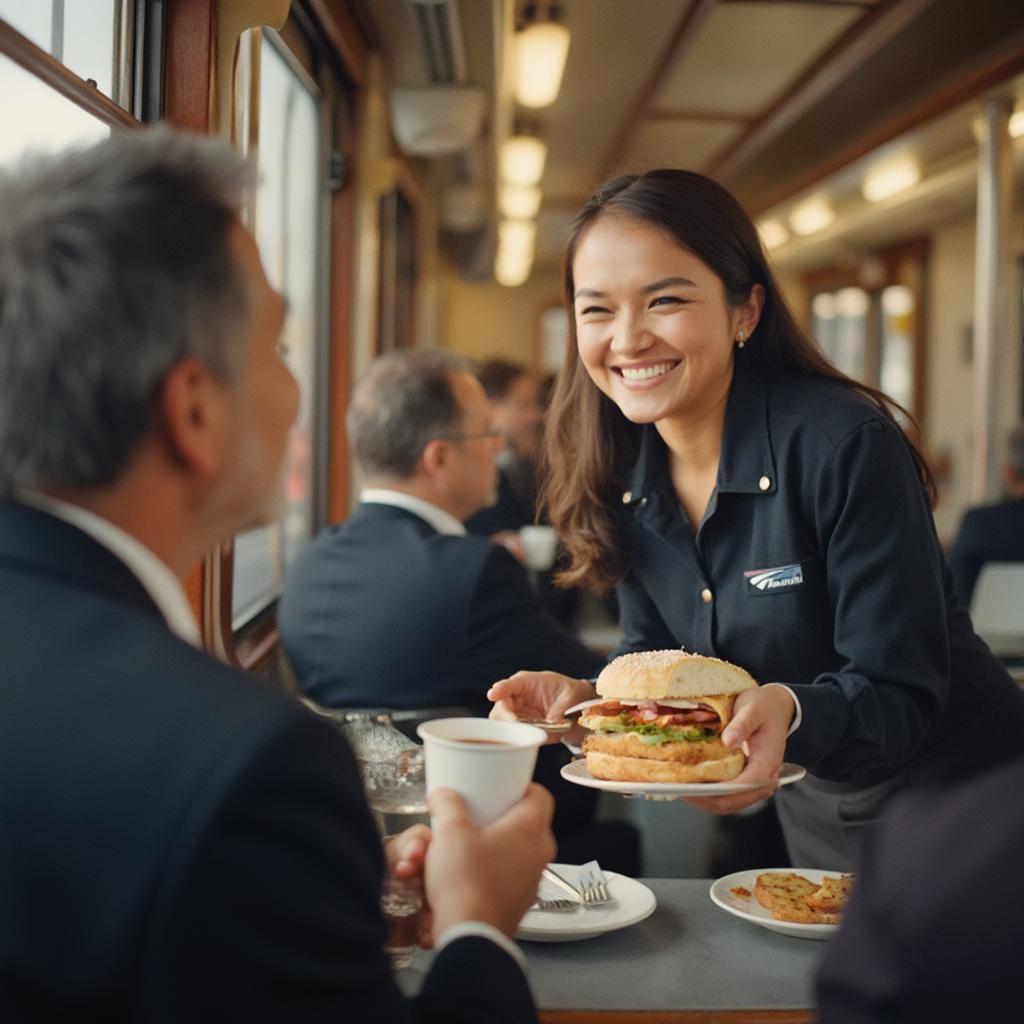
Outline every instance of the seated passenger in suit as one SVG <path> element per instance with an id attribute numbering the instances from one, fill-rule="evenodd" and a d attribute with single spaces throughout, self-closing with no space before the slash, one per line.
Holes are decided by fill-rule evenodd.
<path id="1" fill-rule="evenodd" d="M 605 660 L 581 644 L 544 610 L 522 566 L 503 546 L 467 533 L 462 521 L 495 500 L 495 457 L 503 439 L 493 428 L 489 402 L 469 362 L 443 350 L 404 351 L 379 358 L 357 388 L 348 412 L 349 441 L 368 485 L 350 519 L 323 530 L 292 562 L 279 610 L 280 637 L 304 692 L 319 704 L 336 708 L 426 709 L 460 707 L 484 717 L 491 706 L 485 694 L 492 683 L 522 668 L 550 668 L 574 677 L 590 677 L 599 671 Z M 557 773 L 569 754 L 560 744 L 541 748 L 537 776 L 556 796 L 555 832 L 562 860 L 597 857 L 611 870 L 638 872 L 636 834 L 625 822 L 606 823 L 599 829 L 605 844 L 602 848 L 592 827 L 597 793 L 565 782 Z"/>
<path id="2" fill-rule="evenodd" d="M 204 554 L 242 530 L 278 515 L 281 462 L 298 401 L 296 384 L 277 352 L 285 303 L 265 278 L 254 239 L 237 218 L 253 169 L 224 146 L 159 129 L 120 133 L 94 146 L 0 170 L 0 916 L 0 1020 L 125 1022 L 536 1021 L 532 1001 L 511 936 L 535 894 L 541 868 L 553 853 L 550 796 L 537 786 L 492 827 L 475 828 L 457 794 L 442 791 L 432 797 L 435 831 L 420 825 L 389 842 L 388 860 L 399 877 L 423 876 L 438 954 L 417 1000 L 401 995 L 383 950 L 387 927 L 378 906 L 384 859 L 351 752 L 336 731 L 297 702 L 205 655 L 182 583 Z"/>
<path id="3" fill-rule="evenodd" d="M 1020 1019 L 1020 951 L 1024 946 L 1024 890 L 1020 883 L 1020 865 L 1024 841 L 1024 817 L 1018 809 L 1024 783 L 1024 762 L 1018 760 L 953 787 L 928 789 L 896 798 L 879 830 L 869 840 L 839 933 L 830 940 L 816 982 L 821 1024 L 901 1024 L 905 1022 L 988 1021 Z"/>
<path id="4" fill-rule="evenodd" d="M 956 592 L 965 606 L 969 607 L 977 580 L 984 565 L 989 561 L 1024 562 L 1024 424 L 1012 430 L 1008 440 L 1008 457 L 1004 470 L 1007 499 L 999 503 L 972 508 L 967 511 L 962 521 L 950 553 L 949 562 Z"/>
<path id="5" fill-rule="evenodd" d="M 503 544 L 522 561 L 524 556 L 518 532 L 521 527 L 539 521 L 537 475 L 543 412 L 540 396 L 540 382 L 522 365 L 496 357 L 482 363 L 477 374 L 491 404 L 494 428 L 502 434 L 506 445 L 497 454 L 498 478 L 496 502 L 470 515 L 465 524 L 470 533 L 487 536 Z M 557 620 L 568 626 L 574 622 L 579 608 L 581 592 L 575 588 L 555 587 L 552 571 L 543 571 L 535 576 L 542 602 Z"/>

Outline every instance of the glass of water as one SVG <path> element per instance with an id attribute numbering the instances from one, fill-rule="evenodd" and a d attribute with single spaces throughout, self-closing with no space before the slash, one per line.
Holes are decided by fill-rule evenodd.
<path id="1" fill-rule="evenodd" d="M 418 943 L 419 915 L 423 905 L 422 883 L 420 879 L 397 879 L 388 874 L 383 883 L 381 897 L 381 910 L 389 926 L 389 933 L 384 947 L 394 969 L 409 967 Z"/>

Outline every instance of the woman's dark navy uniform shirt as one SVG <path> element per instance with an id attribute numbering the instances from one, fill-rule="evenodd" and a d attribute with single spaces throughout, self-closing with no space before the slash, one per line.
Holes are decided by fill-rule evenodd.
<path id="1" fill-rule="evenodd" d="M 764 379 L 739 355 L 726 413 L 717 483 L 696 536 L 687 523 L 668 476 L 666 448 L 653 426 L 644 426 L 640 455 L 621 498 L 631 548 L 631 572 L 619 586 L 624 652 L 677 647 L 741 664 L 760 682 L 782 682 L 793 688 L 803 708 L 802 723 L 789 739 L 785 755 L 822 778 L 868 786 L 915 761 L 985 764 L 1024 750 L 1024 696 L 973 630 L 967 613 L 954 594 L 925 493 L 909 446 L 900 429 L 851 388 L 817 379 Z"/>

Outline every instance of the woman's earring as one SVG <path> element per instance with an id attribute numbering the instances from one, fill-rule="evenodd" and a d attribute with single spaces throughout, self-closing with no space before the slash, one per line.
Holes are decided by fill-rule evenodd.
<path id="1" fill-rule="evenodd" d="M 741 349 L 745 347 L 746 339 L 746 335 L 744 330 L 740 329 L 738 333 L 737 340 L 737 347 Z"/>

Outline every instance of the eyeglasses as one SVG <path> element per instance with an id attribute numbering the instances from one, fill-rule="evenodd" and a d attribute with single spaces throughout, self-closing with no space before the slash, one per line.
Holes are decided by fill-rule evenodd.
<path id="1" fill-rule="evenodd" d="M 500 430 L 493 429 L 485 431 L 469 433 L 458 432 L 439 436 L 438 439 L 459 442 L 477 439 L 490 439 L 495 440 L 504 438 L 504 434 Z"/>

